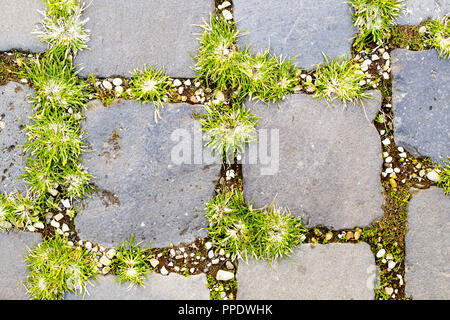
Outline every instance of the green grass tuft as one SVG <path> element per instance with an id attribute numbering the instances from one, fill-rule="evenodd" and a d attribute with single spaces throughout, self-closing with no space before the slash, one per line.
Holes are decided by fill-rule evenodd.
<path id="1" fill-rule="evenodd" d="M 142 102 L 154 102 L 155 106 L 155 122 L 160 116 L 159 109 L 163 107 L 163 102 L 168 101 L 170 93 L 172 89 L 172 83 L 169 78 L 165 73 L 163 68 L 156 69 L 153 65 L 148 69 L 144 64 L 144 70 L 142 71 L 136 70 L 132 72 L 133 77 L 130 82 L 131 93 L 132 97 Z"/>
<path id="2" fill-rule="evenodd" d="M 116 255 L 112 262 L 111 267 L 112 272 L 117 276 L 116 280 L 122 283 L 125 282 L 130 282 L 130 287 L 137 285 L 143 286 L 143 280 L 147 278 L 146 274 L 151 271 L 148 264 L 149 261 L 153 256 L 150 248 L 141 249 L 139 246 L 140 243 L 135 243 L 132 235 L 128 242 L 124 241 L 121 246 L 116 248 Z"/>
<path id="3" fill-rule="evenodd" d="M 367 44 L 372 42 L 378 45 L 380 45 L 390 38 L 394 25 L 394 19 L 400 15 L 402 11 L 403 3 L 401 0 L 351 0 L 347 2 L 353 7 L 353 25 L 358 28 L 358 33 L 354 43 L 354 47 L 359 47 L 358 51 L 365 47 Z"/>
<path id="4" fill-rule="evenodd" d="M 80 51 L 87 48 L 87 43 L 89 40 L 89 35 L 85 29 L 85 25 L 88 19 L 81 20 L 81 17 L 84 7 L 79 5 L 76 0 L 48 0 L 44 2 L 47 7 L 46 12 L 41 12 L 44 18 L 39 27 L 34 32 L 40 41 L 47 43 L 52 47 L 57 47 L 64 48 L 64 52 L 66 57 L 72 52 L 75 56 Z"/>
<path id="5" fill-rule="evenodd" d="M 354 103 L 370 97 L 365 88 L 358 83 L 365 78 L 364 72 L 361 71 L 361 66 L 353 61 L 345 57 L 340 57 L 330 61 L 324 54 L 325 64 L 323 65 L 319 65 L 316 71 L 316 79 L 314 83 L 315 92 L 314 96 L 320 100 L 325 98 L 330 102 L 338 98 L 346 105 L 349 102 Z"/>
<path id="6" fill-rule="evenodd" d="M 250 110 L 246 110 L 244 106 L 240 106 L 236 104 L 232 107 L 226 107 L 220 102 L 217 106 L 211 103 L 204 106 L 206 113 L 197 116 L 202 126 L 202 131 L 206 133 L 205 137 L 206 145 L 214 151 L 227 157 L 233 156 L 237 152 L 243 152 L 245 144 L 256 140 L 256 127 L 257 117 Z"/>
<path id="7" fill-rule="evenodd" d="M 61 237 L 57 235 L 52 239 L 48 239 L 34 247 L 27 255 L 25 260 L 29 274 L 28 278 L 24 282 L 25 287 L 34 300 L 58 300 L 63 298 L 65 292 L 72 292 L 78 294 L 84 294 L 89 280 L 95 277 L 97 273 L 95 254 L 81 247 L 73 247 L 69 245 L 67 239 Z"/>
<path id="8" fill-rule="evenodd" d="M 442 188 L 447 196 L 450 192 L 450 162 L 444 160 L 445 164 L 446 162 L 445 169 L 444 167 L 440 165 L 438 166 L 440 170 L 440 179 L 437 183 L 438 187 Z"/>
<path id="9" fill-rule="evenodd" d="M 58 114 L 73 114 L 81 111 L 84 105 L 90 98 L 92 94 L 87 83 L 82 81 L 76 76 L 75 67 L 71 60 L 65 60 L 61 50 L 47 51 L 41 58 L 37 56 L 31 59 L 29 63 L 25 64 L 24 73 L 20 76 L 30 79 L 35 90 L 30 102 L 34 104 L 38 115 L 45 116 Z"/>
<path id="10" fill-rule="evenodd" d="M 218 247 L 224 247 L 227 253 L 230 253 L 233 259 L 240 258 L 247 262 L 249 257 L 271 261 L 286 256 L 291 253 L 294 247 L 304 241 L 306 230 L 302 225 L 302 219 L 293 217 L 288 210 L 284 210 L 276 208 L 272 205 L 259 209 L 253 209 L 251 205 L 247 206 L 245 203 L 242 191 L 237 190 L 233 191 L 225 192 L 220 193 L 206 205 L 206 215 L 209 221 L 208 233 L 212 243 Z"/>
<path id="11" fill-rule="evenodd" d="M 447 16 L 442 19 L 438 19 L 430 21 L 430 23 L 426 25 L 425 38 L 426 36 L 425 43 L 428 45 L 437 49 L 439 56 L 449 60 L 450 54 L 450 27 L 449 18 L 450 16 Z"/>

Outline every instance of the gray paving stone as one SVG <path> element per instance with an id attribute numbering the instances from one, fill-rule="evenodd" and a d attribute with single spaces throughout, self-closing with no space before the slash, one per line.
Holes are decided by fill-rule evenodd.
<path id="1" fill-rule="evenodd" d="M 234 0 L 234 18 L 238 23 L 238 29 L 246 31 L 247 36 L 241 37 L 238 43 L 242 48 L 246 43 L 259 52 L 266 50 L 270 43 L 271 53 L 280 54 L 284 57 L 291 58 L 298 55 L 295 61 L 299 67 L 310 69 L 314 67 L 314 64 L 324 63 L 322 52 L 334 58 L 351 52 L 351 40 L 357 31 L 352 26 L 352 20 L 349 5 L 343 0 L 288 0 L 284 1 L 272 0 Z"/>
<path id="2" fill-rule="evenodd" d="M 374 257 L 368 244 L 364 243 L 357 244 L 338 244 L 318 245 L 313 247 L 309 244 L 303 244 L 296 248 L 289 258 L 273 263 L 270 268 L 269 263 L 262 261 L 250 260 L 248 264 L 241 262 L 236 276 L 239 286 L 237 294 L 237 300 L 329 300 L 365 300 L 374 299 L 373 287 L 376 283 L 377 275 Z"/>
<path id="3" fill-rule="evenodd" d="M 27 277 L 26 264 L 24 260 L 28 251 L 41 242 L 41 235 L 37 233 L 15 232 L 9 233 L 0 233 L 0 300 L 24 300 L 30 298 L 25 288 L 22 283 Z"/>
<path id="4" fill-rule="evenodd" d="M 95 182 L 99 191 L 91 198 L 84 201 L 82 212 L 76 217 L 76 226 L 82 238 L 100 243 L 104 246 L 117 245 L 134 234 L 137 241 L 146 239 L 145 246 L 151 240 L 153 247 L 167 246 L 171 243 L 191 242 L 197 237 L 204 237 L 207 233 L 202 229 L 208 225 L 203 213 L 206 201 L 214 195 L 214 186 L 220 171 L 220 164 L 202 163 L 196 158 L 201 150 L 201 136 L 194 142 L 194 131 L 201 129 L 199 124 L 191 114 L 201 112 L 202 108 L 182 104 L 168 105 L 161 111 L 162 119 L 155 125 L 154 118 L 154 108 L 152 104 L 140 104 L 135 101 L 127 101 L 109 108 L 101 106 L 94 107 L 86 112 L 87 121 L 82 125 L 87 134 L 87 139 L 95 152 L 85 154 L 83 163 L 96 178 Z M 188 146 L 187 155 L 195 142 L 200 148 L 193 151 L 188 157 L 187 163 L 180 164 L 176 157 L 181 141 Z M 187 134 L 190 140 L 179 140 L 179 135 Z M 113 138 L 116 133 L 119 137 Z"/>
<path id="5" fill-rule="evenodd" d="M 416 300 L 431 300 L 442 299 L 446 300 L 450 299 L 450 250 L 448 245 L 450 241 L 450 221 L 449 217 L 450 209 L 450 197 L 445 195 L 442 189 L 433 187 L 426 190 L 418 190 L 412 191 L 412 198 L 409 204 L 408 223 L 408 231 L 406 235 L 406 251 L 405 272 L 406 294 Z"/>
<path id="6" fill-rule="evenodd" d="M 405 6 L 403 10 L 403 14 L 397 18 L 396 23 L 406 25 L 417 25 L 421 23 L 424 19 L 430 18 L 434 19 L 443 17 L 450 12 L 450 0 L 404 0 Z"/>
<path id="7" fill-rule="evenodd" d="M 196 74 L 190 69 L 195 63 L 189 52 L 195 55 L 198 45 L 197 38 L 201 29 L 195 25 L 202 24 L 202 19 L 208 19 L 210 13 L 214 12 L 214 0 L 208 0 L 192 1 L 188 0 L 170 1 L 160 0 L 156 1 L 138 0 L 94 0 L 86 10 L 84 16 L 90 19 L 86 26 L 91 32 L 91 41 L 87 44 L 92 50 L 86 50 L 80 53 L 76 60 L 77 63 L 82 63 L 84 68 L 81 72 L 80 76 L 87 76 L 92 73 L 97 76 L 124 75 L 129 77 L 129 72 L 137 68 L 142 69 L 142 64 L 164 66 L 167 74 L 174 77 L 192 77 Z"/>
<path id="8" fill-rule="evenodd" d="M 450 83 L 450 63 L 439 58 L 437 52 L 433 50 L 414 52 L 402 49 L 398 49 L 392 53 L 393 97 L 395 137 L 397 145 L 403 146 L 410 152 L 416 156 L 430 156 L 434 160 L 442 164 L 450 153 L 450 141 L 449 136 L 450 120 L 449 116 L 450 94 L 448 87 Z"/>
<path id="9" fill-rule="evenodd" d="M 47 45 L 38 41 L 35 35 L 31 34 L 35 29 L 37 24 L 42 20 L 42 15 L 37 11 L 39 10 L 43 11 L 45 7 L 41 0 L 0 0 L 0 51 L 7 51 L 12 49 L 29 50 L 35 52 L 43 51 L 47 49 Z"/>
<path id="10" fill-rule="evenodd" d="M 248 146 L 243 162 L 244 191 L 248 200 L 254 199 L 255 206 L 260 207 L 270 204 L 274 200 L 277 205 L 289 208 L 294 215 L 300 216 L 304 215 L 310 226 L 321 224 L 336 229 L 369 225 L 372 220 L 383 215 L 381 207 L 383 203 L 382 190 L 379 176 L 382 163 L 380 140 L 376 130 L 370 121 L 366 118 L 360 105 L 350 105 L 345 109 L 340 105 L 329 106 L 325 101 L 319 101 L 310 95 L 290 95 L 280 106 L 250 103 L 248 105 L 260 118 L 258 126 L 260 143 Z M 368 119 L 372 120 L 380 106 L 381 95 L 377 92 L 374 98 L 364 104 Z M 257 161 L 250 155 L 258 153 Z M 267 136 L 266 141 L 263 134 Z"/>
<path id="11" fill-rule="evenodd" d="M 148 278 L 144 283 L 144 287 L 134 287 L 129 289 L 127 283 L 121 284 L 115 281 L 115 276 L 99 276 L 97 284 L 94 284 L 94 287 L 88 285 L 87 290 L 89 294 L 84 295 L 84 300 L 209 300 L 209 291 L 206 287 L 207 282 L 205 275 L 199 275 L 187 277 L 176 274 L 171 274 L 164 276 L 157 274 L 148 274 Z M 83 299 L 82 295 L 66 294 L 65 300 L 79 300 Z"/>
<path id="12" fill-rule="evenodd" d="M 23 149 L 19 147 L 26 141 L 26 134 L 22 127 L 29 123 L 28 117 L 32 115 L 32 105 L 28 103 L 27 94 L 31 94 L 33 90 L 26 86 L 12 82 L 0 87 L 0 193 L 9 193 L 17 190 L 23 192 L 27 189 L 24 181 L 17 178 L 23 174 L 23 160 L 21 156 Z"/>

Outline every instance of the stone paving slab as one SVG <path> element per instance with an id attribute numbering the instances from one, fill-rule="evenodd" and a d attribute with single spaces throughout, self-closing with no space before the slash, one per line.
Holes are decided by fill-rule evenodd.
<path id="1" fill-rule="evenodd" d="M 287 0 L 283 1 L 275 0 L 234 0 L 234 18 L 238 23 L 238 29 L 246 31 L 246 36 L 241 37 L 238 43 L 242 47 L 247 43 L 253 48 L 259 52 L 266 50 L 270 43 L 271 52 L 275 54 L 281 54 L 285 57 L 290 58 L 299 55 L 295 60 L 298 67 L 310 69 L 314 67 L 314 64 L 324 63 L 322 52 L 334 58 L 346 54 L 350 54 L 351 48 L 351 43 L 356 31 L 352 26 L 350 7 L 344 0 Z"/>
<path id="2" fill-rule="evenodd" d="M 0 233 L 0 300 L 26 300 L 30 298 L 25 288 L 22 283 L 27 277 L 26 264 L 24 260 L 28 251 L 41 242 L 41 235 L 37 233 L 15 232 L 9 233 Z"/>
<path id="3" fill-rule="evenodd" d="M 31 34 L 35 29 L 37 24 L 42 20 L 42 16 L 37 10 L 43 11 L 45 7 L 41 0 L 0 0 L 0 51 L 7 51 L 13 49 L 20 49 L 20 50 L 37 52 L 46 50 L 47 45 L 38 41 L 35 35 Z"/>
<path id="4" fill-rule="evenodd" d="M 20 147 L 26 140 L 26 134 L 23 128 L 29 122 L 28 117 L 32 115 L 32 105 L 28 103 L 27 94 L 31 94 L 33 90 L 26 86 L 12 82 L 0 87 L 0 193 L 9 193 L 17 190 L 22 192 L 26 192 L 26 185 L 24 181 L 17 178 L 23 174 L 23 162 L 24 158 L 21 157 L 22 151 Z"/>
<path id="5" fill-rule="evenodd" d="M 404 13 L 397 18 L 396 23 L 404 25 L 417 25 L 421 23 L 424 19 L 430 18 L 434 19 L 443 17 L 450 12 L 450 0 L 404 0 L 405 5 L 403 11 Z"/>
<path id="6" fill-rule="evenodd" d="M 304 244 L 297 247 L 288 259 L 284 259 L 269 266 L 267 262 L 252 260 L 247 264 L 243 262 L 240 263 L 236 277 L 239 285 L 237 295 L 237 300 L 339 300 L 374 300 L 373 286 L 376 279 L 376 270 L 375 261 L 369 245 L 365 243 L 358 244 L 332 244 L 311 246 L 310 244 Z"/>
<path id="7" fill-rule="evenodd" d="M 261 207 L 270 204 L 274 199 L 277 206 L 288 207 L 295 216 L 304 216 L 311 227 L 319 224 L 338 229 L 369 225 L 371 221 L 383 215 L 381 207 L 383 203 L 382 189 L 379 176 L 382 163 L 380 140 L 376 129 L 366 117 L 360 105 L 350 105 L 345 109 L 340 105 L 329 106 L 326 101 L 319 101 L 311 95 L 297 94 L 288 97 L 280 106 L 257 103 L 246 103 L 261 118 L 257 127 L 259 131 L 258 161 L 248 162 L 256 144 L 247 149 L 243 164 L 244 190 L 247 200 L 253 199 L 255 207 Z M 372 99 L 366 102 L 364 106 L 369 120 L 373 120 L 380 106 L 381 96 L 377 91 Z M 266 130 L 268 143 L 265 142 L 262 130 Z M 279 143 L 275 140 L 277 133 L 279 138 Z M 275 154 L 279 149 L 279 157 Z"/>
<path id="8" fill-rule="evenodd" d="M 192 114 L 201 112 L 203 107 L 194 107 L 184 104 L 169 104 L 161 111 L 162 119 L 155 125 L 153 104 L 140 104 L 135 101 L 127 101 L 105 109 L 101 104 L 84 112 L 87 119 L 82 126 L 87 133 L 87 140 L 94 151 L 85 154 L 83 163 L 94 176 L 98 190 L 93 197 L 84 201 L 82 211 L 76 218 L 75 223 L 80 236 L 84 239 L 100 243 L 104 246 L 117 245 L 134 233 L 136 241 L 145 240 L 146 247 L 151 240 L 153 247 L 167 246 L 171 243 L 190 242 L 207 235 L 204 229 L 208 224 L 203 212 L 206 203 L 214 194 L 214 185 L 218 179 L 220 164 L 188 164 L 196 161 L 194 153 L 202 150 L 201 136 L 194 142 L 194 130 L 200 131 L 200 124 L 192 118 Z M 180 165 L 176 157 L 179 153 L 180 141 L 187 145 L 186 154 L 191 151 L 194 143 L 201 148 L 193 150 L 187 162 Z M 186 135 L 192 140 L 179 140 L 181 135 Z"/>
<path id="9" fill-rule="evenodd" d="M 148 278 L 144 283 L 144 287 L 138 287 L 128 288 L 128 283 L 122 283 L 114 282 L 116 276 L 99 276 L 96 283 L 93 287 L 88 285 L 87 289 L 88 293 L 84 296 L 84 300 L 209 300 L 209 291 L 206 286 L 206 275 L 198 275 L 187 277 L 176 274 L 171 274 L 164 276 L 157 274 L 148 274 Z M 65 294 L 65 300 L 79 300 L 83 299 L 82 295 L 69 294 Z"/>
<path id="10" fill-rule="evenodd" d="M 435 300 L 437 299 L 450 300 L 450 250 L 449 246 L 450 238 L 450 197 L 445 195 L 442 189 L 431 187 L 430 189 L 412 191 L 412 198 L 409 204 L 408 223 L 408 231 L 406 235 L 406 250 L 405 273 L 406 295 L 411 296 L 415 300 Z"/>
<path id="11" fill-rule="evenodd" d="M 153 1 L 141 0 L 94 0 L 84 12 L 84 16 L 90 18 L 86 26 L 91 32 L 91 39 L 88 45 L 91 49 L 80 53 L 76 60 L 77 64 L 82 63 L 84 68 L 79 75 L 85 77 L 92 73 L 96 76 L 104 76 L 118 75 L 129 76 L 129 72 L 137 68 L 142 69 L 142 64 L 153 65 L 164 67 L 167 74 L 174 77 L 192 77 L 196 74 L 190 69 L 195 63 L 189 52 L 195 55 L 198 47 L 197 37 L 201 30 L 197 25 L 202 24 L 202 19 L 209 19 L 209 15 L 214 12 L 214 0 L 191 1 L 187 0 L 170 1 L 162 0 Z"/>
<path id="12" fill-rule="evenodd" d="M 416 156 L 431 156 L 433 160 L 443 164 L 450 152 L 450 141 L 449 137 L 450 127 L 450 93 L 448 89 L 450 82 L 450 65 L 448 61 L 439 58 L 436 50 L 430 50 L 415 52 L 402 49 L 392 51 L 393 97 L 395 138 L 397 145 L 403 146 L 411 153 Z"/>

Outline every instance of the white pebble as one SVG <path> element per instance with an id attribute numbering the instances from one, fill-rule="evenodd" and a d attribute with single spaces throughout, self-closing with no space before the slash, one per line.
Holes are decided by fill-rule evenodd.
<path id="1" fill-rule="evenodd" d="M 121 78 L 116 78 L 114 79 L 113 80 L 113 84 L 116 86 L 120 86 L 123 82 Z"/>
<path id="2" fill-rule="evenodd" d="M 382 141 L 383 145 L 389 145 L 390 144 L 390 140 L 387 138 Z"/>
<path id="3" fill-rule="evenodd" d="M 173 85 L 177 87 L 182 85 L 182 83 L 179 79 L 175 79 L 173 82 Z"/>
<path id="4" fill-rule="evenodd" d="M 384 256 L 386 252 L 385 249 L 381 249 L 377 252 L 376 257 L 379 258 L 380 258 Z"/>
<path id="5" fill-rule="evenodd" d="M 109 81 L 105 80 L 103 80 L 102 84 L 104 88 L 108 90 L 112 90 L 113 86 L 112 85 Z"/>
<path id="6" fill-rule="evenodd" d="M 388 156 L 385 160 L 386 163 L 388 163 L 392 162 L 393 158 L 392 160 L 392 157 Z"/>
<path id="7" fill-rule="evenodd" d="M 233 16 L 229 10 L 223 10 L 222 13 L 223 17 L 227 20 L 229 20 L 233 19 Z"/>
<path id="8" fill-rule="evenodd" d="M 388 52 L 384 52 L 382 58 L 383 56 L 383 59 L 387 60 L 391 57 L 390 56 Z"/>

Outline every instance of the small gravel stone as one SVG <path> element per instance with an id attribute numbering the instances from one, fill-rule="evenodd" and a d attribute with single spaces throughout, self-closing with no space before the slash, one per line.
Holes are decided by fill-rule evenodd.
<path id="1" fill-rule="evenodd" d="M 394 288 L 388 287 L 386 288 L 385 289 L 385 293 L 390 296 L 391 295 L 392 295 L 394 290 L 392 289 Z"/>
<path id="2" fill-rule="evenodd" d="M 182 83 L 179 79 L 175 79 L 173 82 L 173 84 L 176 88 L 177 87 L 182 85 Z"/>
<path id="3" fill-rule="evenodd" d="M 386 252 L 385 249 L 381 249 L 377 252 L 376 257 L 379 258 L 380 258 L 384 256 Z"/>
<path id="4" fill-rule="evenodd" d="M 383 59 L 387 60 L 391 57 L 390 56 L 388 52 L 384 52 L 382 58 L 383 56 Z"/>
<path id="5" fill-rule="evenodd" d="M 52 226 L 56 228 L 59 228 L 60 226 L 59 222 L 55 221 L 56 220 L 51 220 L 51 224 L 50 222 L 51 226 Z"/>
<path id="6" fill-rule="evenodd" d="M 216 275 L 216 280 L 221 281 L 226 281 L 230 280 L 234 278 L 234 274 L 232 272 L 221 270 L 219 270 Z"/>
<path id="7" fill-rule="evenodd" d="M 69 230 L 71 229 L 67 226 L 68 225 L 64 223 L 62 226 L 62 231 L 65 232 L 71 231 Z"/>
<path id="8" fill-rule="evenodd" d="M 100 259 L 100 262 L 101 264 L 106 266 L 110 264 L 111 262 L 110 258 L 109 260 L 104 254 Z"/>
<path id="9" fill-rule="evenodd" d="M 45 226 L 44 225 L 42 222 L 38 222 L 34 224 L 34 227 L 38 229 L 44 229 Z"/>
<path id="10" fill-rule="evenodd" d="M 235 268 L 234 267 L 233 263 L 232 263 L 229 261 L 227 261 L 226 264 L 227 269 L 231 270 Z"/>
<path id="11" fill-rule="evenodd" d="M 59 221 L 63 218 L 64 218 L 64 215 L 60 213 L 58 213 L 54 218 L 54 220 Z"/>
<path id="12" fill-rule="evenodd" d="M 105 80 L 103 80 L 102 84 L 104 88 L 108 90 L 112 90 L 113 86 L 112 85 L 109 81 Z"/>
<path id="13" fill-rule="evenodd" d="M 218 264 L 219 263 L 219 259 L 218 258 L 213 260 L 210 262 L 213 264 Z"/>
<path id="14" fill-rule="evenodd" d="M 168 275 L 169 272 L 167 270 L 164 266 L 160 269 L 160 273 L 163 275 Z"/>
<path id="15" fill-rule="evenodd" d="M 385 161 L 387 163 L 388 163 L 392 162 L 393 158 L 392 160 L 392 156 L 391 158 L 390 156 L 386 158 Z"/>
<path id="16" fill-rule="evenodd" d="M 61 202 L 65 208 L 69 208 L 71 207 L 70 200 L 68 199 L 63 199 Z"/>
<path id="17" fill-rule="evenodd" d="M 109 249 L 105 254 L 109 259 L 111 259 L 115 256 L 116 252 L 117 251 L 113 248 Z"/>
<path id="18" fill-rule="evenodd" d="M 396 265 L 396 262 L 394 261 L 389 261 L 388 266 L 388 268 L 392 270 Z"/>
<path id="19" fill-rule="evenodd" d="M 211 251 L 208 251 L 208 258 L 212 259 L 214 257 L 214 253 L 213 250 L 209 250 Z"/>
<path id="20" fill-rule="evenodd" d="M 150 263 L 153 268 L 157 267 L 159 264 L 159 260 L 154 258 L 152 258 L 151 260 L 150 258 Z"/>
<path id="21" fill-rule="evenodd" d="M 115 78 L 114 80 L 113 78 L 113 83 L 115 86 L 119 86 L 122 85 L 123 82 L 121 78 Z"/>
<path id="22" fill-rule="evenodd" d="M 440 175 L 434 170 L 431 171 L 427 173 L 427 178 L 432 181 L 434 182 L 438 182 L 440 179 Z"/>
<path id="23" fill-rule="evenodd" d="M 391 139 L 387 138 L 382 141 L 383 145 L 389 145 L 390 144 L 390 140 Z"/>
<path id="24" fill-rule="evenodd" d="M 227 20 L 229 20 L 233 19 L 233 16 L 229 10 L 223 10 L 222 13 L 223 17 Z"/>

